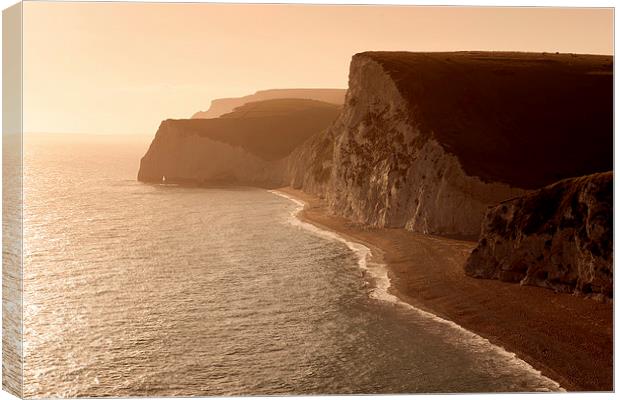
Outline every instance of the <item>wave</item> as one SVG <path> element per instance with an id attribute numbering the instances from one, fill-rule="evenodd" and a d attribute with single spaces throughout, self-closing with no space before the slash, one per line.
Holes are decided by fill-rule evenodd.
<path id="1" fill-rule="evenodd" d="M 405 308 L 433 322 L 441 324 L 450 329 L 456 334 L 454 338 L 460 343 L 465 343 L 475 348 L 484 348 L 492 350 L 498 355 L 510 362 L 513 366 L 524 370 L 538 377 L 548 385 L 540 388 L 543 390 L 549 390 L 546 386 L 550 386 L 556 391 L 565 391 L 559 383 L 545 376 L 531 365 L 520 358 L 514 353 L 492 343 L 487 339 L 466 329 L 455 322 L 442 318 L 434 314 L 416 307 L 403 301 L 389 291 L 391 284 L 386 264 L 373 262 L 371 249 L 360 243 L 351 241 L 333 231 L 326 230 L 301 220 L 298 215 L 304 208 L 306 203 L 298 199 L 276 190 L 268 190 L 273 194 L 287 199 L 298 205 L 291 213 L 290 223 L 303 228 L 321 237 L 343 243 L 358 257 L 358 265 L 364 273 L 368 274 L 374 284 L 370 291 L 371 298 Z"/>

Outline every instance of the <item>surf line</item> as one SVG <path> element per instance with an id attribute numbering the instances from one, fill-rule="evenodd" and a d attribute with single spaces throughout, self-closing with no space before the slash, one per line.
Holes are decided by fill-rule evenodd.
<path id="1" fill-rule="evenodd" d="M 321 237 L 341 242 L 357 255 L 359 268 L 370 275 L 375 283 L 375 287 L 370 292 L 370 297 L 374 299 L 379 300 L 403 307 L 437 323 L 441 324 L 449 328 L 471 344 L 491 349 L 508 361 L 512 362 L 514 366 L 519 367 L 537 376 L 558 391 L 565 392 L 559 383 L 545 376 L 541 372 L 525 361 L 519 358 L 516 354 L 490 342 L 488 339 L 468 330 L 454 322 L 443 318 L 405 302 L 389 292 L 391 285 L 387 265 L 370 261 L 372 254 L 371 250 L 363 244 L 351 241 L 333 231 L 322 229 L 315 225 L 301 220 L 298 215 L 306 206 L 305 202 L 277 190 L 268 190 L 271 194 L 287 199 L 298 206 L 291 212 L 291 218 L 289 222 L 293 225 L 301 227 Z"/>

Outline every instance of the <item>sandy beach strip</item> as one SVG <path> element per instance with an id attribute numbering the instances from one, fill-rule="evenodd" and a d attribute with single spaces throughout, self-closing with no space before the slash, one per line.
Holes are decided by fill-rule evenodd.
<path id="1" fill-rule="evenodd" d="M 391 292 L 407 303 L 455 323 L 512 352 L 569 391 L 613 391 L 613 305 L 541 288 L 467 277 L 463 271 L 463 266 L 475 242 L 418 234 L 401 229 L 373 228 L 330 214 L 321 199 L 286 186 L 277 190 L 306 202 L 306 208 L 297 216 L 305 221 L 340 234 L 369 247 L 376 261 L 387 264 L 391 283 Z"/>

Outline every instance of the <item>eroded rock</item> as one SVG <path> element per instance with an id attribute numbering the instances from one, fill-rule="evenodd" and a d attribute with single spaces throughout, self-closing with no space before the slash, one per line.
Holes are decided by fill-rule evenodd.
<path id="1" fill-rule="evenodd" d="M 465 269 L 466 273 L 471 276 L 545 287 L 561 292 L 575 293 L 602 298 L 611 298 L 613 294 L 613 172 L 608 172 L 563 180 L 534 192 L 502 203 L 489 209 L 485 217 L 481 238 L 468 260 Z"/>

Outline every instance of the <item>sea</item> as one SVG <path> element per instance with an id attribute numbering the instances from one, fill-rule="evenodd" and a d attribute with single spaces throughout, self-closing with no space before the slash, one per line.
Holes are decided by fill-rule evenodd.
<path id="1" fill-rule="evenodd" d="M 560 386 L 511 353 L 454 324 L 401 302 L 390 293 L 386 266 L 372 262 L 370 249 L 296 219 L 303 204 L 278 192 L 248 187 L 187 187 L 165 184 L 147 184 L 136 181 L 140 158 L 146 151 L 152 137 L 135 135 L 32 135 L 24 139 L 24 394 L 28 397 L 136 397 L 262 395 L 509 392 L 561 391 Z"/>

